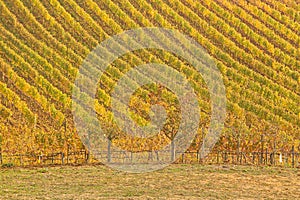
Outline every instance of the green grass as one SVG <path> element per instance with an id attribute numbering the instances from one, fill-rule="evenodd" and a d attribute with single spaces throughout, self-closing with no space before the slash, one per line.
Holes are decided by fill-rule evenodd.
<path id="1" fill-rule="evenodd" d="M 175 199 L 238 199 L 297 199 L 300 195 L 300 171 L 296 169 L 266 167 L 234 166 L 225 167 L 221 166 L 181 165 L 172 165 L 162 170 L 154 172 L 139 174 L 130 174 L 123 172 L 115 171 L 107 167 L 98 165 L 99 166 L 62 166 L 43 168 L 22 168 L 0 169 L 0 199 L 108 199 L 117 198 L 132 199 L 159 198 L 166 199 L 171 197 Z"/>

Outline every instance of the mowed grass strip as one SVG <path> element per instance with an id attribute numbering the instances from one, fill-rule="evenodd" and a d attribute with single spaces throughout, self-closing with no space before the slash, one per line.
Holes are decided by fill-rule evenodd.
<path id="1" fill-rule="evenodd" d="M 43 168 L 24 168 L 0 169 L 0 199 L 148 199 L 171 199 L 258 199 L 298 199 L 300 196 L 300 169 L 295 169 L 267 167 L 263 168 L 259 167 L 243 166 L 222 166 L 182 165 L 172 165 L 162 170 L 148 173 L 138 174 L 130 174 L 123 172 L 113 170 L 105 166 L 99 165 L 93 166 L 88 165 L 84 166 L 62 166 Z"/>

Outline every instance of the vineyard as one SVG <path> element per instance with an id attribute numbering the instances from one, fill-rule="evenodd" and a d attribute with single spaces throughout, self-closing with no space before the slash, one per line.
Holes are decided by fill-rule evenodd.
<path id="1" fill-rule="evenodd" d="M 85 152 L 85 161 L 87 153 L 86 142 L 81 140 L 77 133 L 72 114 L 72 92 L 81 90 L 74 83 L 80 67 L 87 56 L 96 46 L 109 37 L 133 29 L 143 27 L 161 27 L 178 30 L 198 42 L 213 58 L 222 76 L 226 91 L 226 118 L 225 127 L 219 141 L 214 148 L 215 152 L 227 151 L 236 153 L 243 152 L 280 152 L 300 152 L 300 5 L 298 0 L 202 0 L 198 1 L 188 0 L 100 0 L 0 0 L 0 155 L 7 158 L 17 155 L 37 155 L 35 162 L 40 162 L 39 155 L 54 155 L 61 159 L 61 155 L 68 155 L 72 152 Z M 114 123 L 111 102 L 112 90 L 120 78 L 135 66 L 150 63 L 166 64 L 179 72 L 189 81 L 197 96 L 200 107 L 199 111 L 201 117 L 198 133 L 188 150 L 198 152 L 209 127 L 211 112 L 211 98 L 205 82 L 193 65 L 182 58 L 166 51 L 155 49 L 142 49 L 121 56 L 111 64 L 99 79 L 95 101 L 92 94 L 84 93 L 85 97 L 94 103 L 98 118 L 108 137 L 110 143 L 132 152 L 154 151 L 171 142 L 178 127 L 178 116 L 180 106 L 174 93 L 167 88 L 157 84 L 148 84 L 138 89 L 130 100 L 131 117 L 140 125 L 146 125 L 150 120 L 149 114 L 151 105 L 158 104 L 166 108 L 167 118 L 163 129 L 154 138 L 131 138 Z M 91 81 L 90 72 L 86 72 L 85 81 Z M 13 162 L 8 159 L 3 162 Z M 22 163 L 16 160 L 15 164 Z"/>

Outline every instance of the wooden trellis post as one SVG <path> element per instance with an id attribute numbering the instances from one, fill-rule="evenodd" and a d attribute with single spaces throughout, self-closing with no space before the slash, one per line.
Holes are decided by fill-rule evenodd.
<path id="1" fill-rule="evenodd" d="M 175 151 L 175 143 L 173 139 L 171 142 L 171 161 L 174 162 L 175 160 L 175 155 L 176 157 L 175 153 L 176 149 Z"/>
<path id="2" fill-rule="evenodd" d="M 291 154 L 292 152 L 292 166 L 294 169 L 295 165 L 295 148 L 293 145 L 292 150 Z"/>
<path id="3" fill-rule="evenodd" d="M 110 163 L 111 161 L 111 141 L 108 137 L 107 142 L 108 140 L 107 151 L 107 162 Z"/>
<path id="4" fill-rule="evenodd" d="M 260 158 L 260 164 L 263 164 L 264 150 L 264 134 L 261 134 L 261 142 L 260 140 L 261 144 L 261 150 L 260 155 L 261 153 Z"/>

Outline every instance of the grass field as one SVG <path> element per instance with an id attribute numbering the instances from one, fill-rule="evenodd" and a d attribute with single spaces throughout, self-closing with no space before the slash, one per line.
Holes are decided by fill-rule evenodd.
<path id="1" fill-rule="evenodd" d="M 172 165 L 162 170 L 150 173 L 138 174 L 129 174 L 122 172 L 112 170 L 107 167 L 98 165 L 96 166 L 71 166 L 40 168 L 24 168 L 0 169 L 0 199 L 121 199 L 155 199 L 159 198 L 164 199 L 269 199 L 299 199 L 300 195 L 300 173 L 299 169 L 276 168 L 270 167 L 265 168 L 246 166 L 212 166 L 190 165 Z"/>

